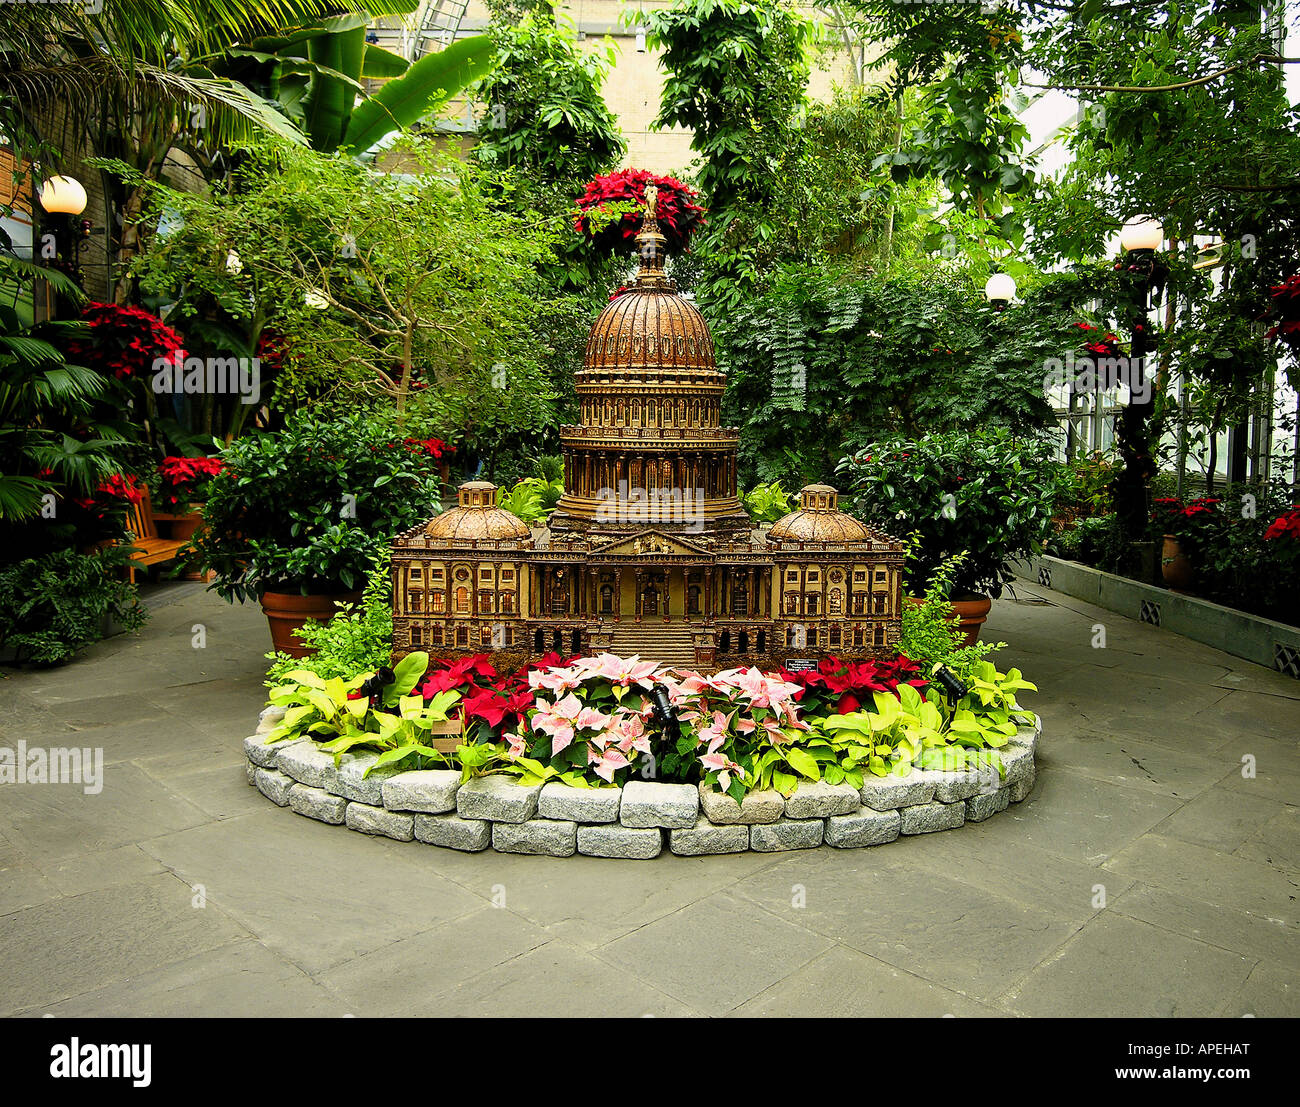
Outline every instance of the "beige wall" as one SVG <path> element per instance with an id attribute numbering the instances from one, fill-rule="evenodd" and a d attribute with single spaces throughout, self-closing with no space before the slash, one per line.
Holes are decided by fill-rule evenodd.
<path id="1" fill-rule="evenodd" d="M 695 154 L 690 148 L 690 133 L 680 128 L 653 132 L 649 125 L 657 115 L 664 76 L 655 52 L 638 52 L 633 30 L 619 24 L 620 12 L 629 7 L 620 0 L 569 0 L 560 7 L 580 32 L 586 33 L 585 46 L 594 52 L 604 50 L 606 36 L 617 50 L 617 62 L 604 83 L 604 99 L 616 117 L 629 149 L 623 165 L 665 173 L 686 170 Z M 834 41 L 815 55 L 808 91 L 815 100 L 828 100 L 835 86 L 850 86 L 854 80 L 854 67 L 843 46 Z M 487 8 L 480 2 L 469 3 L 461 34 L 480 32 L 489 23 Z M 801 4 L 800 9 L 807 18 L 824 21 L 825 15 L 815 8 Z M 652 9 L 673 6 L 669 0 L 648 0 L 637 7 Z"/>

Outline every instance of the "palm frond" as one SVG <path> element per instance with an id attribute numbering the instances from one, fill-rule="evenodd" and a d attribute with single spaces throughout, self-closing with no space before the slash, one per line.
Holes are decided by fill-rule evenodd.
<path id="1" fill-rule="evenodd" d="M 70 277 L 59 271 L 12 255 L 4 254 L 0 256 L 0 279 L 17 283 L 38 279 L 47 282 L 54 292 L 74 302 L 80 303 L 86 299 L 84 292 Z"/>
<path id="2" fill-rule="evenodd" d="M 32 477 L 13 475 L 0 475 L 0 520 L 15 521 L 35 517 L 41 510 L 43 496 L 51 486 Z"/>

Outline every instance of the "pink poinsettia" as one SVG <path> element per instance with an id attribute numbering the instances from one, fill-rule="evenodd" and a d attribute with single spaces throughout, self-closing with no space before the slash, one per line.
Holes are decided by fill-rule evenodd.
<path id="1" fill-rule="evenodd" d="M 637 654 L 625 659 L 609 653 L 603 653 L 593 658 L 579 660 L 574 667 L 585 678 L 599 678 L 624 687 L 635 685 L 649 689 L 654 682 L 658 664 L 650 661 L 642 662 Z"/>
<path id="2" fill-rule="evenodd" d="M 725 791 L 730 785 L 733 772 L 737 779 L 745 780 L 744 770 L 722 750 L 726 738 L 725 734 L 716 734 L 709 741 L 706 752 L 699 759 L 701 764 L 707 771 L 718 771 L 717 783 L 720 790 Z"/>
<path id="3" fill-rule="evenodd" d="M 610 724 L 610 716 L 585 704 L 570 692 L 552 706 L 539 696 L 536 702 L 537 711 L 532 720 L 532 728 L 552 737 L 551 751 L 553 756 L 563 751 L 575 738 L 578 731 L 585 730 L 601 731 Z"/>
<path id="4" fill-rule="evenodd" d="M 555 694 L 561 694 L 578 688 L 582 682 L 582 676 L 575 667 L 557 667 L 549 669 L 530 671 L 527 675 L 528 687 L 534 691 L 546 691 Z"/>

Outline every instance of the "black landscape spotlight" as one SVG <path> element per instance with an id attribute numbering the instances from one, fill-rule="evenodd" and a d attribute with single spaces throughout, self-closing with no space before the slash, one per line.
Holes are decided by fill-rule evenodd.
<path id="1" fill-rule="evenodd" d="M 680 727 L 676 709 L 671 703 L 669 692 L 664 684 L 656 682 L 650 689 L 650 696 L 652 703 L 652 715 L 666 739 L 675 743 L 681 736 Z"/>
<path id="2" fill-rule="evenodd" d="M 382 666 L 360 686 L 359 690 L 374 706 L 376 700 L 382 697 L 383 689 L 395 681 L 395 674 L 392 668 L 386 666 Z"/>
<path id="3" fill-rule="evenodd" d="M 941 663 L 936 663 L 931 671 L 931 678 L 942 687 L 949 700 L 950 704 L 954 705 L 969 692 L 968 687 L 949 669 Z"/>

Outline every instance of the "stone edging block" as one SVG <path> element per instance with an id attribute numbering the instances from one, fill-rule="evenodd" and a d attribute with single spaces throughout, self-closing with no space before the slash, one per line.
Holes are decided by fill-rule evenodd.
<path id="1" fill-rule="evenodd" d="M 384 770 L 365 777 L 377 754 L 342 755 L 337 763 L 309 740 L 264 746 L 274 716 L 264 712 L 258 733 L 243 739 L 246 779 L 273 803 L 315 820 L 398 841 L 414 841 L 467 852 L 495 849 L 500 852 L 566 857 L 579 853 L 590 857 L 649 860 L 666 851 L 686 858 L 749 851 L 774 852 L 827 846 L 842 850 L 886 844 L 901 836 L 931 833 L 983 821 L 1028 797 L 1036 781 L 1035 751 L 1042 721 L 1022 727 L 1000 752 L 1006 775 L 995 781 L 987 771 L 955 773 L 917 770 L 905 777 L 866 778 L 861 787 L 807 782 L 787 799 L 774 792 L 751 792 L 741 804 L 710 787 L 632 780 L 622 787 L 579 789 L 554 781 L 526 788 L 500 773 L 463 782 L 457 770 Z"/>

